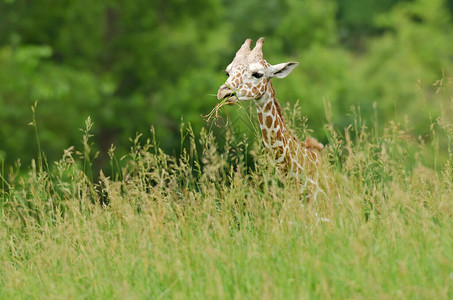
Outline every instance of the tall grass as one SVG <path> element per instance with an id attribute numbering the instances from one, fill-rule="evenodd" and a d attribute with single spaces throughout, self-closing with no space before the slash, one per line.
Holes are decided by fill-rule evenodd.
<path id="1" fill-rule="evenodd" d="M 189 126 L 182 127 L 182 154 L 176 157 L 168 155 L 158 148 L 156 140 L 142 140 L 140 135 L 131 140 L 131 149 L 128 157 L 117 159 L 113 146 L 110 152 L 110 177 L 101 173 L 99 183 L 93 182 L 89 169 L 93 155 L 89 147 L 91 122 L 87 120 L 82 151 L 78 152 L 72 147 L 64 151 L 62 159 L 44 169 L 33 162 L 27 175 L 2 170 L 2 215 L 0 221 L 0 298 L 46 298 L 50 299 L 91 298 L 223 299 L 388 298 L 453 299 L 453 159 L 452 154 L 453 124 L 449 118 L 441 117 L 432 124 L 429 136 L 418 139 L 411 136 L 409 124 L 391 123 L 380 130 L 360 119 L 360 113 L 354 108 L 352 125 L 342 132 L 329 123 L 326 127 L 330 141 L 323 153 L 322 176 L 325 196 L 306 206 L 297 185 L 274 168 L 260 145 L 226 131 L 224 147 L 220 149 L 211 132 L 203 130 L 198 139 Z M 286 119 L 297 124 L 297 113 Z M 252 155 L 255 165 L 249 166 L 247 155 Z"/>

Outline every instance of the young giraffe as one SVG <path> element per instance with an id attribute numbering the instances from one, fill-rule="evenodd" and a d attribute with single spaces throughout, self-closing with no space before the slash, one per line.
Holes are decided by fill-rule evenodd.
<path id="1" fill-rule="evenodd" d="M 218 90 L 217 96 L 218 100 L 226 99 L 229 105 L 244 100 L 255 100 L 258 116 L 264 144 L 270 151 L 278 165 L 292 176 L 297 178 L 304 177 L 302 190 L 308 188 L 314 198 L 320 189 L 318 183 L 318 173 L 319 155 L 317 151 L 322 149 L 323 145 L 311 138 L 307 138 L 304 142 L 300 142 L 287 127 L 283 120 L 280 104 L 275 96 L 275 91 L 271 83 L 270 79 L 274 77 L 279 78 L 284 78 L 297 66 L 298 62 L 290 62 L 272 65 L 263 59 L 262 47 L 264 39 L 260 37 L 253 50 L 250 50 L 252 39 L 247 39 L 236 54 L 232 63 L 226 68 L 227 80 Z"/>

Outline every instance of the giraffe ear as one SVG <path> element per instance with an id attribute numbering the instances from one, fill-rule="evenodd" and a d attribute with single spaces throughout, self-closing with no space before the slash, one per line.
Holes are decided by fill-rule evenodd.
<path id="1" fill-rule="evenodd" d="M 271 77 L 283 78 L 290 74 L 295 67 L 300 63 L 296 62 L 286 62 L 288 63 L 283 63 L 271 66 Z"/>

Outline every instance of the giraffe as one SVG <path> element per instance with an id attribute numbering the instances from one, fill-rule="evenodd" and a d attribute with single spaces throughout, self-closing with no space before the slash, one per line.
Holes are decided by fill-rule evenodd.
<path id="1" fill-rule="evenodd" d="M 318 167 L 320 160 L 319 150 L 323 149 L 323 145 L 312 138 L 306 138 L 305 142 L 299 141 L 288 128 L 284 122 L 280 105 L 275 95 L 275 91 L 270 80 L 274 77 L 279 78 L 284 78 L 297 66 L 298 62 L 289 62 L 272 65 L 264 60 L 262 50 L 264 39 L 260 38 L 256 43 L 254 49 L 250 51 L 251 39 L 246 40 L 236 54 L 234 60 L 227 67 L 225 71 L 228 78 L 224 84 L 220 86 L 217 95 L 218 100 L 225 100 L 228 104 L 233 105 L 239 101 L 254 100 L 264 145 L 268 149 L 278 166 L 286 173 L 302 181 L 302 189 L 307 190 L 315 197 L 320 188 L 318 182 Z"/>

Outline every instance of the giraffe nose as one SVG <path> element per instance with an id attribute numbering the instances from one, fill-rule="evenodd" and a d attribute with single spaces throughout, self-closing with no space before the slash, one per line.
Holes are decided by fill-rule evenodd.
<path id="1" fill-rule="evenodd" d="M 225 85 L 222 85 L 219 89 L 217 95 L 217 99 L 220 100 L 224 99 L 225 98 L 229 98 L 227 97 L 233 96 L 234 92 Z"/>

